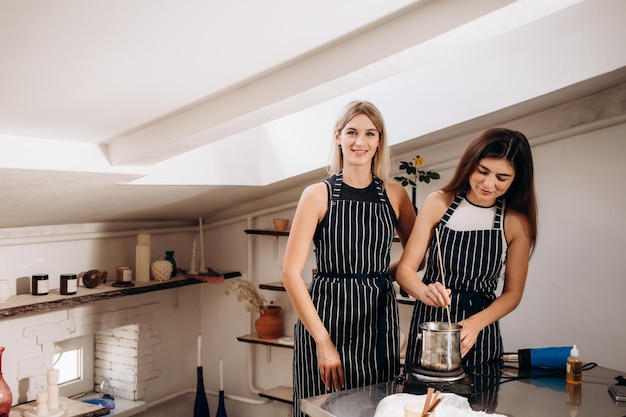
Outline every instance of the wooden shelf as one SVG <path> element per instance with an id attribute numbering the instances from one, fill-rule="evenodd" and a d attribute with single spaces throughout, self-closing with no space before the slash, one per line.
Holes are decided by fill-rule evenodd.
<path id="1" fill-rule="evenodd" d="M 261 235 L 280 236 L 289 236 L 289 232 L 285 231 L 286 232 L 281 232 L 273 230 L 267 229 L 246 229 L 245 232 L 247 234 Z M 394 236 L 393 240 L 394 242 L 398 242 L 400 241 L 398 236 Z"/>
<path id="2" fill-rule="evenodd" d="M 398 303 L 401 304 L 411 305 L 415 305 L 416 301 L 414 298 L 410 297 L 405 297 L 398 294 L 396 294 Z"/>
<path id="3" fill-rule="evenodd" d="M 259 288 L 262 289 L 273 291 L 281 291 L 285 292 L 286 291 L 282 283 L 280 282 L 273 282 L 275 283 L 271 283 L 259 284 Z"/>
<path id="4" fill-rule="evenodd" d="M 61 295 L 58 289 L 50 290 L 48 295 L 35 296 L 28 294 L 23 294 L 11 296 L 8 301 L 0 305 L 0 319 L 60 309 L 65 309 L 97 301 L 163 290 L 201 283 L 203 281 L 181 277 L 175 277 L 165 282 L 151 281 L 143 283 L 134 282 L 134 287 L 113 287 L 111 281 L 93 288 L 87 288 L 83 286 L 78 286 L 76 295 Z"/>
<path id="5" fill-rule="evenodd" d="M 293 344 L 284 343 L 279 340 L 281 339 L 260 339 L 256 333 L 246 335 L 237 337 L 238 341 L 252 344 L 256 344 L 268 346 L 278 347 L 282 348 L 293 349 Z"/>
<path id="6" fill-rule="evenodd" d="M 293 387 L 277 386 L 279 387 L 272 388 L 268 390 L 262 391 L 259 395 L 266 398 L 279 401 L 290 404 L 293 404 Z"/>
<path id="7" fill-rule="evenodd" d="M 289 236 L 289 232 L 285 231 L 286 232 L 282 232 L 266 229 L 268 230 L 260 229 L 246 229 L 245 232 L 247 234 L 263 235 L 278 236 Z"/>

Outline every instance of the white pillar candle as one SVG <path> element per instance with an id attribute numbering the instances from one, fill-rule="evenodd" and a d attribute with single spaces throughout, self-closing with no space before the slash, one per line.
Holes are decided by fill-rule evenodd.
<path id="1" fill-rule="evenodd" d="M 47 403 L 48 395 L 46 391 L 42 391 L 36 394 L 36 401 L 37 405 L 36 408 L 36 412 L 37 416 L 46 416 L 48 413 L 48 408 Z"/>
<path id="2" fill-rule="evenodd" d="M 224 390 L 223 385 L 223 362 L 221 357 L 220 356 L 219 369 L 219 390 L 222 391 Z"/>
<path id="3" fill-rule="evenodd" d="M 150 246 L 151 244 L 151 235 L 147 233 L 143 232 L 138 234 L 137 245 L 142 246 Z"/>
<path id="4" fill-rule="evenodd" d="M 56 410 L 59 405 L 59 389 L 58 384 L 59 374 L 59 370 L 55 369 L 49 369 L 47 372 L 47 381 L 48 385 L 47 394 L 48 395 L 47 402 L 47 406 L 49 410 Z"/>
<path id="5" fill-rule="evenodd" d="M 148 282 L 150 279 L 150 246 L 145 246 L 141 245 L 136 247 L 136 282 Z"/>
<path id="6" fill-rule="evenodd" d="M 50 410 L 57 410 L 59 407 L 59 386 L 55 384 L 53 385 L 48 385 L 48 389 L 47 392 L 48 396 L 47 403 L 47 408 Z"/>
<path id="7" fill-rule="evenodd" d="M 201 334 L 198 335 L 197 344 L 197 366 L 200 367 L 202 366 L 201 355 L 201 347 L 202 343 Z"/>
<path id="8" fill-rule="evenodd" d="M 47 381 L 48 385 L 58 385 L 59 374 L 59 370 L 57 369 L 49 369 L 47 372 Z"/>

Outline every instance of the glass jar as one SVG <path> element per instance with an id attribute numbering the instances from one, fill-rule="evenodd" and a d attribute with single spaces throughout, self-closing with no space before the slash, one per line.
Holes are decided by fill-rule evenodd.
<path id="1" fill-rule="evenodd" d="M 38 274 L 32 275 L 31 286 L 31 295 L 47 295 L 49 292 L 49 280 L 47 274 Z"/>
<path id="2" fill-rule="evenodd" d="M 60 293 L 63 295 L 73 295 L 77 293 L 77 288 L 78 284 L 77 275 L 75 274 L 61 274 L 60 279 Z"/>

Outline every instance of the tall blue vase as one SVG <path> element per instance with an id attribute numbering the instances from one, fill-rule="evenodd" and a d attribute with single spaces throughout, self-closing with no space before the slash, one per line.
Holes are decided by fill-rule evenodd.
<path id="1" fill-rule="evenodd" d="M 203 380 L 203 369 L 200 365 L 197 368 L 197 384 L 195 400 L 193 417 L 210 417 L 209 407 L 205 390 Z"/>
<path id="2" fill-rule="evenodd" d="M 224 391 L 222 390 L 220 391 L 219 392 L 219 400 L 217 412 L 216 417 L 227 417 L 225 406 Z"/>

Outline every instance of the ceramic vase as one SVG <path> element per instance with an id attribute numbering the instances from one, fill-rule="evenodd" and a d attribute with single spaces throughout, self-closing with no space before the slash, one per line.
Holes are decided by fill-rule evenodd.
<path id="1" fill-rule="evenodd" d="M 177 274 L 177 267 L 176 262 L 174 258 L 174 251 L 165 251 L 166 256 L 165 260 L 170 262 L 171 263 L 173 268 L 172 267 L 171 277 L 175 277 Z"/>
<path id="2" fill-rule="evenodd" d="M 2 375 L 2 355 L 6 347 L 0 346 L 0 417 L 8 417 L 12 406 L 12 394 L 10 388 L 4 379 Z"/>
<path id="3" fill-rule="evenodd" d="M 259 311 L 260 316 L 255 322 L 255 328 L 260 339 L 278 339 L 282 334 L 283 322 L 279 315 L 282 307 L 276 306 L 266 306 Z"/>
<path id="4" fill-rule="evenodd" d="M 197 375 L 196 392 L 194 406 L 193 417 L 210 417 L 210 411 L 205 389 L 203 381 L 203 369 L 200 365 L 197 368 Z"/>

